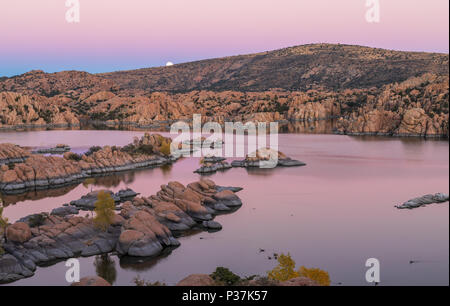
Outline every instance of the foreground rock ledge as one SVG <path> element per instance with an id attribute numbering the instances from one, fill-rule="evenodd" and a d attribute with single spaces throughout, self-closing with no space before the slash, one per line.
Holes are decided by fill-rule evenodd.
<path id="1" fill-rule="evenodd" d="M 117 252 L 120 256 L 128 256 L 145 257 L 158 255 L 166 248 L 180 245 L 174 234 L 197 227 L 207 230 L 220 230 L 220 224 L 212 220 L 216 215 L 234 211 L 242 205 L 241 199 L 234 193 L 242 189 L 237 187 L 225 187 L 217 186 L 212 180 L 205 179 L 185 185 L 178 182 L 170 182 L 166 185 L 162 185 L 160 191 L 149 197 L 137 197 L 122 204 L 120 213 L 116 215 L 113 222 L 105 232 L 95 227 L 92 218 L 71 215 L 59 216 L 42 213 L 42 224 L 36 226 L 36 218 L 22 218 L 23 222 L 17 222 L 7 228 L 7 241 L 3 246 L 6 253 L 0 257 L 0 282 L 9 282 L 33 275 L 37 265 L 51 264 L 57 261 L 80 256 L 90 256 L 113 252 Z"/>

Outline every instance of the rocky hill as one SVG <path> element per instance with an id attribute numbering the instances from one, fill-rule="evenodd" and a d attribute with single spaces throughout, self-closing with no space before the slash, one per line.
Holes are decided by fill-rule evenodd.
<path id="1" fill-rule="evenodd" d="M 264 91 L 276 88 L 294 91 L 301 91 L 311 89 L 321 89 L 334 90 L 352 88 L 361 88 L 378 87 L 390 83 L 404 81 L 409 78 L 427 73 L 448 75 L 449 56 L 445 54 L 392 51 L 358 46 L 325 44 L 314 44 L 294 47 L 268 52 L 213 59 L 187 63 L 166 67 L 150 68 L 128 71 L 123 71 L 101 74 L 100 76 L 112 80 L 123 88 L 148 90 L 184 92 L 194 90 L 202 90 L 221 91 L 225 90 L 246 91 Z"/>
<path id="2" fill-rule="evenodd" d="M 149 128 L 162 122 L 192 119 L 193 114 L 200 113 L 205 121 L 309 121 L 335 119 L 335 132 L 349 134 L 439 136 L 448 136 L 448 112 L 449 86 L 448 55 L 431 53 L 403 52 L 344 45 L 315 44 L 289 48 L 270 52 L 207 60 L 164 67 L 98 74 L 74 71 L 51 73 L 36 71 L 13 77 L 0 79 L 0 128 L 56 126 L 78 126 L 81 121 L 105 122 L 110 125 L 130 125 Z"/>

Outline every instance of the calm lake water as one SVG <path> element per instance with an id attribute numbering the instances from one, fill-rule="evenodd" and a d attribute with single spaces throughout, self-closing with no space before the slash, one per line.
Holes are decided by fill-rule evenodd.
<path id="1" fill-rule="evenodd" d="M 224 226 L 222 230 L 214 233 L 198 232 L 179 238 L 181 246 L 170 253 L 148 261 L 130 263 L 112 256 L 112 261 L 101 267 L 117 285 L 133 285 L 132 280 L 138 275 L 143 279 L 174 284 L 191 273 L 212 273 L 217 266 L 225 266 L 241 276 L 265 273 L 276 265 L 276 261 L 268 258 L 275 253 L 289 253 L 299 266 L 318 267 L 329 272 L 334 285 L 365 285 L 366 260 L 373 257 L 379 259 L 381 266 L 381 285 L 449 285 L 449 203 L 431 205 L 413 210 L 397 210 L 394 205 L 424 194 L 449 191 L 449 141 L 426 140 L 409 138 L 354 137 L 335 135 L 279 134 L 279 150 L 308 164 L 304 167 L 248 170 L 236 168 L 208 176 L 220 185 L 244 187 L 239 194 L 244 204 L 237 212 L 215 218 Z M 108 188 L 115 191 L 127 187 L 148 196 L 157 192 L 161 185 L 173 180 L 186 184 L 201 178 L 192 172 L 199 166 L 199 158 L 185 158 L 169 167 L 141 170 L 97 179 L 95 185 L 86 187 L 81 184 L 64 188 L 3 197 L 6 203 L 5 214 L 11 221 L 32 213 L 48 211 L 83 195 L 93 189 Z M 131 142 L 133 136 L 141 136 L 145 132 L 127 131 L 68 130 L 62 131 L 0 132 L 0 142 L 10 142 L 25 146 L 50 146 L 67 142 L 76 152 L 81 152 L 93 145 L 124 145 Z M 64 261 L 51 266 L 38 268 L 34 277 L 18 281 L 11 285 L 66 285 Z M 95 258 L 81 258 L 81 277 L 96 274 Z"/>

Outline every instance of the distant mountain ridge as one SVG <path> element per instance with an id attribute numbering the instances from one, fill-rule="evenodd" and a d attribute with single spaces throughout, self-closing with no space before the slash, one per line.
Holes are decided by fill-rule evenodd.
<path id="1" fill-rule="evenodd" d="M 167 91 L 184 92 L 194 90 L 201 90 L 222 91 L 226 90 L 249 91 L 262 91 L 274 89 L 294 90 L 323 89 L 331 90 L 378 87 L 391 83 L 404 81 L 411 77 L 415 77 L 428 73 L 439 75 L 448 75 L 449 54 L 395 51 L 350 45 L 314 44 L 287 48 L 273 51 L 198 61 L 180 64 L 169 67 L 146 68 L 142 69 L 99 74 L 97 75 L 112 80 L 122 88 L 158 91 Z"/>
<path id="2" fill-rule="evenodd" d="M 427 73 L 438 75 L 449 75 L 449 54 L 396 51 L 361 46 L 328 44 L 311 44 L 252 54 L 210 59 L 179 64 L 168 67 L 159 67 L 95 74 L 76 71 L 66 71 L 54 73 L 45 73 L 41 71 L 33 71 L 17 76 L 0 79 L 0 91 L 10 91 L 47 96 L 52 96 L 69 91 L 127 90 L 177 92 L 187 92 L 195 90 L 223 91 L 227 90 L 244 91 L 263 91 L 277 89 L 292 91 L 303 91 L 311 89 L 335 90 L 377 87 L 396 82 L 402 82 L 412 77 L 417 77 Z"/>
<path id="3" fill-rule="evenodd" d="M 316 44 L 294 47 L 267 52 L 206 60 L 162 67 L 94 74 L 78 71 L 66 71 L 51 73 L 36 70 L 17 76 L 0 79 L 0 129 L 77 126 L 84 122 L 102 122 L 110 126 L 133 126 L 146 128 L 163 125 L 178 120 L 191 120 L 193 114 L 201 114 L 204 120 L 222 123 L 226 121 L 259 122 L 287 121 L 296 122 L 310 122 L 333 119 L 335 132 L 360 135 L 385 135 L 435 137 L 448 137 L 449 89 L 449 55 L 445 54 L 395 51 L 345 45 Z"/>

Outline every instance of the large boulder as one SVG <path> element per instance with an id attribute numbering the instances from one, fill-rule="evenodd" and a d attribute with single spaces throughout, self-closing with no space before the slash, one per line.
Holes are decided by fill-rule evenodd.
<path id="1" fill-rule="evenodd" d="M 87 277 L 81 278 L 79 282 L 72 283 L 71 286 L 111 286 L 111 284 L 109 283 L 104 279 L 98 276 L 91 276 Z"/>
<path id="2" fill-rule="evenodd" d="M 178 286 L 214 286 L 215 284 L 214 280 L 208 275 L 206 274 L 192 274 L 183 279 L 175 285 Z"/>
<path id="3" fill-rule="evenodd" d="M 15 222 L 17 223 L 11 225 L 7 227 L 6 232 L 6 236 L 8 241 L 18 242 L 23 243 L 27 241 L 31 238 L 32 234 L 30 228 L 27 223 L 21 222 Z"/>

